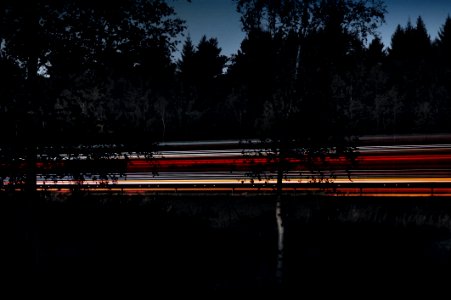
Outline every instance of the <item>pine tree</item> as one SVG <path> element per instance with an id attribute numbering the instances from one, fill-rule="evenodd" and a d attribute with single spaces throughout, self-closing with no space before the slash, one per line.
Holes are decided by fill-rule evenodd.
<path id="1" fill-rule="evenodd" d="M 413 39 L 415 40 L 415 45 L 414 47 L 416 54 L 415 56 L 418 58 L 428 59 L 430 54 L 431 48 L 431 40 L 426 28 L 425 24 L 420 15 L 417 19 L 416 26 L 414 31 L 414 35 Z"/>
<path id="2" fill-rule="evenodd" d="M 192 83 L 193 77 L 195 70 L 195 55 L 196 51 L 191 39 L 189 35 L 183 45 L 181 56 L 181 58 L 177 63 L 182 82 L 187 83 Z"/>
<path id="3" fill-rule="evenodd" d="M 445 21 L 445 22 L 440 29 L 438 33 L 438 36 L 436 40 L 436 44 L 439 52 L 440 58 L 442 60 L 449 66 L 451 65 L 451 17 L 448 15 Z"/>
<path id="4" fill-rule="evenodd" d="M 380 38 L 379 37 L 375 37 L 371 42 L 366 52 L 366 56 L 368 60 L 369 64 L 373 65 L 379 63 L 383 62 L 386 56 L 385 47 Z"/>

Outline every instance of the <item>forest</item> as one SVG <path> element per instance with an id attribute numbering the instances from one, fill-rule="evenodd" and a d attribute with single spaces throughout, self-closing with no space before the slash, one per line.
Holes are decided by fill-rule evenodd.
<path id="1" fill-rule="evenodd" d="M 0 179 L 1 260 L 2 276 L 34 293 L 55 291 L 58 296 L 91 293 L 92 287 L 104 294 L 143 292 L 152 296 L 159 292 L 209 291 L 246 289 L 263 293 L 284 288 L 303 296 L 309 290 L 319 295 L 329 292 L 349 296 L 362 288 L 362 295 L 378 291 L 387 296 L 395 286 L 403 293 L 432 284 L 448 288 L 451 259 L 451 206 L 444 198 L 396 196 L 397 183 L 390 197 L 368 197 L 326 196 L 320 191 L 283 191 L 282 182 L 294 154 L 315 175 L 315 163 L 342 157 L 354 163 L 357 146 L 339 143 L 364 135 L 451 133 L 451 16 L 444 20 L 436 39 L 432 39 L 421 16 L 398 25 L 388 46 L 383 44 L 378 31 L 388 10 L 382 0 L 230 0 L 241 17 L 241 27 L 245 35 L 238 52 L 228 57 L 222 54 L 220 37 L 204 37 L 194 42 L 187 33 L 187 23 L 178 17 L 170 0 L 127 0 L 110 2 L 86 0 L 1 0 L 0 7 Z M 238 193 L 199 192 L 194 182 L 192 192 L 177 193 L 177 186 L 165 194 L 159 190 L 143 192 L 140 182 L 129 191 L 113 191 L 96 182 L 109 181 L 128 172 L 128 150 L 147 163 L 153 159 L 154 146 L 160 142 L 222 140 L 269 140 L 268 147 L 240 153 L 256 170 L 249 170 L 251 181 L 270 170 L 278 182 L 267 195 L 258 191 Z M 45 183 L 37 188 L 38 175 L 44 181 L 73 180 L 68 193 L 58 188 L 46 190 Z M 275 169 L 271 170 L 249 162 L 256 157 L 266 156 Z M 449 155 L 435 162 L 447 173 Z M 89 177 L 94 185 L 83 190 L 81 183 Z M 159 175 L 152 167 L 137 175 Z M 318 186 L 331 183 L 332 179 L 318 177 Z M 197 175 L 210 170 L 206 167 L 197 169 Z M 182 51 L 176 60 L 177 47 Z M 178 180 L 187 174 L 176 174 Z"/>
<path id="2" fill-rule="evenodd" d="M 0 5 L 0 82 L 0 118 L 3 143 L 32 143 L 39 144 L 70 143 L 129 142 L 136 139 L 152 141 L 271 137 L 284 135 L 300 137 L 335 133 L 348 135 L 449 132 L 451 128 L 451 17 L 444 20 L 437 38 L 432 41 L 421 17 L 398 26 L 392 36 L 390 45 L 383 45 L 376 29 L 383 23 L 386 10 L 383 1 L 233 1 L 241 16 L 242 28 L 246 35 L 237 53 L 229 57 L 222 55 L 218 37 L 204 37 L 198 42 L 183 34 L 186 29 L 184 21 L 178 18 L 170 2 L 129 0 L 107 6 L 96 2 L 80 0 L 55 1 L 47 0 L 28 2 L 7 0 Z M 180 59 L 174 60 L 177 43 L 184 45 Z"/>

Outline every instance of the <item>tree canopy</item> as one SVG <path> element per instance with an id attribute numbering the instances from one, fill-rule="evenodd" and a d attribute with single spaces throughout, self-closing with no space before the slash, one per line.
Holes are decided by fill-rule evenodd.
<path id="1" fill-rule="evenodd" d="M 422 17 L 400 25 L 394 33 L 390 45 L 383 45 L 377 34 L 377 26 L 383 22 L 386 10 L 382 1 L 316 0 L 271 1 L 267 0 L 235 0 L 234 4 L 241 15 L 241 25 L 246 34 L 237 53 L 227 58 L 221 53 L 221 37 L 204 37 L 196 41 L 185 39 L 180 61 L 174 61 L 173 53 L 180 42 L 185 25 L 176 15 L 170 1 L 154 0 L 130 0 L 104 5 L 97 1 L 69 0 L 62 1 L 42 0 L 27 4 L 22 0 L 16 1 L 4 0 L 0 5 L 1 38 L 0 67 L 3 71 L 0 101 L 4 141 L 29 141 L 27 137 L 40 141 L 71 140 L 89 141 L 131 139 L 130 131 L 157 139 L 266 137 L 299 138 L 308 135 L 344 133 L 349 134 L 448 130 L 450 126 L 444 114 L 449 109 L 449 16 L 445 21 L 436 39 L 432 41 Z"/>
<path id="2" fill-rule="evenodd" d="M 56 114 L 43 116 L 44 112 L 53 113 L 53 107 L 62 101 L 67 102 L 68 91 L 76 87 L 85 94 L 78 97 L 80 101 L 92 101 L 93 91 L 88 93 L 87 89 L 97 89 L 96 98 L 114 96 L 98 89 L 107 82 L 117 82 L 126 77 L 134 79 L 134 84 L 146 85 L 155 89 L 166 84 L 173 71 L 171 56 L 178 42 L 177 38 L 184 29 L 184 22 L 175 16 L 175 10 L 163 0 L 126 0 L 108 4 L 98 1 L 70 0 L 60 1 L 42 0 L 31 3 L 20 1 L 3 1 L 0 7 L 0 14 L 2 25 L 0 29 L 0 37 L 2 41 L 2 58 L 17 65 L 23 72 L 23 79 L 26 83 L 22 99 L 22 115 L 19 119 L 29 119 L 25 111 L 33 111 L 32 128 L 43 128 L 42 121 L 54 118 Z M 21 131 L 23 135 L 30 130 L 30 126 L 26 126 Z M 116 95 L 119 86 L 115 84 Z M 69 112 L 70 107 L 64 109 Z"/>

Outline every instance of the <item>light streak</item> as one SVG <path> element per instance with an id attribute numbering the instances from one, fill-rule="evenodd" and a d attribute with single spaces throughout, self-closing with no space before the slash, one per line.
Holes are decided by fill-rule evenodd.
<path id="1" fill-rule="evenodd" d="M 274 173 L 267 172 L 268 177 L 262 180 L 252 179 L 244 175 L 252 166 L 269 164 L 264 152 L 260 157 L 243 157 L 242 149 L 234 148 L 234 142 L 225 143 L 226 149 L 183 149 L 188 145 L 192 147 L 220 147 L 225 144 L 220 141 L 209 143 L 166 143 L 165 147 L 180 147 L 179 150 L 166 149 L 149 159 L 137 153 L 127 153 L 128 161 L 122 153 L 118 157 L 126 168 L 126 176 L 114 181 L 92 180 L 74 181 L 67 177 L 54 181 L 38 176 L 37 181 L 38 189 L 51 191 L 68 192 L 76 187 L 94 192 L 161 193 L 253 193 L 274 193 L 277 179 Z M 292 164 L 293 169 L 283 181 L 283 192 L 308 193 L 313 192 L 327 195 L 366 196 L 451 196 L 451 143 L 441 144 L 419 145 L 415 144 L 379 146 L 363 146 L 358 148 L 359 155 L 356 160 L 356 165 L 352 165 L 344 158 L 326 160 L 327 165 L 323 171 L 324 179 L 331 179 L 329 183 L 312 185 L 312 176 L 319 176 L 307 169 L 300 159 L 288 159 Z M 46 172 L 46 165 L 41 163 L 36 166 Z M 64 162 L 69 160 L 56 163 L 57 168 L 64 168 Z M 157 177 L 152 171 L 159 171 Z M 5 178 L 3 184 L 8 184 Z M 89 167 L 88 160 L 85 167 Z M 22 166 L 27 167 L 25 161 Z"/>

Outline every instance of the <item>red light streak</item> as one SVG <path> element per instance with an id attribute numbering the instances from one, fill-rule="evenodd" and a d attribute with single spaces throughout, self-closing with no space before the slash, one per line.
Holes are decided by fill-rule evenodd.
<path id="1" fill-rule="evenodd" d="M 326 172 L 335 171 L 340 175 L 334 179 L 334 188 L 307 187 L 305 177 L 301 184 L 299 176 L 284 182 L 283 191 L 288 192 L 313 192 L 327 195 L 370 196 L 451 196 L 451 145 L 443 145 L 439 147 L 433 145 L 423 147 L 419 146 L 399 147 L 394 146 L 385 148 L 379 147 L 362 150 L 353 165 L 343 157 L 315 160 L 315 164 Z M 264 181 L 255 181 L 255 185 L 250 183 L 249 177 L 244 179 L 244 184 L 240 185 L 241 180 L 235 177 L 215 179 L 208 176 L 210 172 L 237 173 L 249 172 L 254 166 L 264 171 L 274 171 L 277 167 L 278 160 L 270 160 L 266 157 L 243 157 L 240 151 L 231 150 L 224 153 L 204 150 L 201 154 L 191 151 L 185 156 L 183 151 L 169 153 L 166 157 L 162 156 L 147 160 L 134 158 L 126 160 L 122 159 L 103 162 L 101 166 L 113 166 L 123 167 L 126 172 L 134 175 L 136 179 L 118 180 L 119 188 L 114 184 L 108 187 L 104 187 L 93 181 L 87 181 L 83 183 L 93 192 L 115 191 L 160 193 L 186 192 L 245 193 L 249 192 L 274 193 L 275 179 Z M 38 171 L 43 173 L 52 171 L 69 169 L 74 166 L 81 166 L 85 169 L 95 169 L 96 162 L 83 161 L 40 162 L 36 164 Z M 41 180 L 37 183 L 53 191 L 71 191 L 68 186 L 76 184 L 72 181 L 67 180 L 54 183 Z M 287 158 L 288 169 L 308 174 L 309 169 L 300 158 Z M 172 179 L 151 178 L 138 176 L 152 172 L 180 174 Z M 24 169 L 29 165 L 22 161 L 15 164 L 15 168 Z M 345 170 L 351 169 L 351 181 L 347 178 Z M 2 169 L 12 168 L 3 164 Z M 206 174 L 204 177 L 191 174 Z M 266 183 L 274 185 L 265 187 Z"/>

